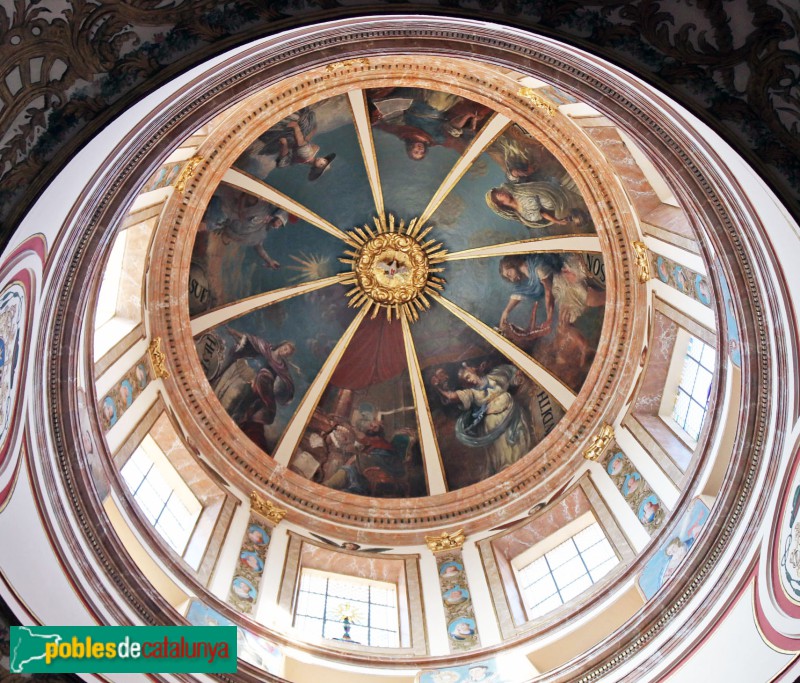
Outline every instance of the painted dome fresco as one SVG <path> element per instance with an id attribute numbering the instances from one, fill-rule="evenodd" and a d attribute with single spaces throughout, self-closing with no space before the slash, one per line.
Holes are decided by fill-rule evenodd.
<path id="1" fill-rule="evenodd" d="M 552 431 L 583 386 L 598 347 L 606 302 L 605 266 L 590 206 L 570 173 L 537 134 L 486 105 L 446 90 L 401 86 L 352 90 L 302 105 L 260 133 L 227 169 L 206 205 L 192 246 L 188 304 L 197 355 L 216 399 L 237 426 L 263 453 L 311 482 L 359 496 L 410 498 L 459 490 L 500 473 L 523 458 Z"/>

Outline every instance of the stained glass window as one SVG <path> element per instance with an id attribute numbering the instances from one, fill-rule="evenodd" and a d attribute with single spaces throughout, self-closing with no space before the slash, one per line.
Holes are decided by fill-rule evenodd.
<path id="1" fill-rule="evenodd" d="M 394 584 L 323 572 L 311 569 L 303 569 L 295 612 L 294 626 L 308 635 L 380 647 L 399 647 L 399 625 L 396 587 Z"/>

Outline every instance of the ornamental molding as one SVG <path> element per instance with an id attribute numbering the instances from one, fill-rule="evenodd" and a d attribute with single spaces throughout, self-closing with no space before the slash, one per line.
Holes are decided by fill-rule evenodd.
<path id="1" fill-rule="evenodd" d="M 330 64 L 325 67 L 325 70 L 330 73 L 338 70 L 358 66 L 369 66 L 369 60 L 365 58 L 356 58 L 351 60 L 338 61 Z"/>
<path id="2" fill-rule="evenodd" d="M 185 190 L 188 182 L 194 174 L 198 166 L 203 162 L 203 158 L 199 155 L 195 155 L 188 160 L 181 170 L 174 182 L 174 187 L 178 193 L 183 193 Z"/>
<path id="3" fill-rule="evenodd" d="M 522 87 L 516 92 L 519 96 L 525 99 L 529 102 L 532 109 L 546 117 L 554 117 L 557 111 L 557 107 L 543 96 L 538 93 L 536 89 L 529 87 Z"/>

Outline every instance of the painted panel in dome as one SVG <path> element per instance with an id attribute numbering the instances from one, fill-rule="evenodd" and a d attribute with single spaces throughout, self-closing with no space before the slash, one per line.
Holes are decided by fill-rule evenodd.
<path id="1" fill-rule="evenodd" d="M 300 109 L 273 126 L 258 138 L 234 163 L 234 167 L 262 180 L 343 230 L 370 220 L 376 214 L 362 153 L 347 96 L 343 94 Z"/>
<path id="2" fill-rule="evenodd" d="M 343 242 L 304 221 L 269 203 L 231 186 L 221 184 L 212 196 L 195 239 L 190 273 L 189 290 L 190 315 L 197 315 L 213 308 L 261 293 L 330 276 L 341 270 L 338 260 L 345 247 Z"/>
<path id="3" fill-rule="evenodd" d="M 10 431 L 14 409 L 14 401 L 17 394 L 19 374 L 26 310 L 26 290 L 21 282 L 12 282 L 0 294 L 0 445 L 4 445 Z"/>
<path id="4" fill-rule="evenodd" d="M 103 398 L 98 401 L 98 413 L 102 429 L 106 432 L 117 423 L 122 416 L 132 405 L 134 400 L 141 394 L 151 381 L 147 355 L 142 357 L 120 378 Z"/>
<path id="5" fill-rule="evenodd" d="M 722 292 L 725 312 L 726 331 L 728 354 L 731 361 L 736 367 L 741 367 L 742 346 L 735 314 L 735 310 L 729 286 L 720 263 L 717 261 L 717 271 Z"/>
<path id="6" fill-rule="evenodd" d="M 279 646 L 239 626 L 237 630 L 237 657 L 272 674 L 279 676 L 283 674 L 283 655 Z M 193 626 L 235 626 L 232 621 L 217 611 L 198 600 L 191 600 L 186 620 Z"/>
<path id="7" fill-rule="evenodd" d="M 595 229 L 585 203 L 575 184 L 559 161 L 541 144 L 513 123 L 481 154 L 436 210 L 429 223 L 435 226 L 450 252 L 491 245 L 543 237 L 594 233 Z"/>
<path id="8" fill-rule="evenodd" d="M 602 327 L 605 307 L 605 279 L 602 258 L 599 254 L 546 253 L 542 254 L 526 254 L 448 262 L 444 296 L 484 323 L 495 328 L 576 392 L 583 384 L 596 351 Z"/>
<path id="9" fill-rule="evenodd" d="M 613 482 L 648 533 L 652 536 L 662 524 L 668 511 L 662 502 L 626 455 L 619 449 L 619 445 L 615 441 L 607 451 L 601 464 Z"/>
<path id="10" fill-rule="evenodd" d="M 500 668 L 496 659 L 491 659 L 458 666 L 453 666 L 436 669 L 424 669 L 417 674 L 416 683 L 477 683 L 483 681 L 487 683 L 515 683 L 521 680 L 518 675 L 506 675 Z"/>
<path id="11" fill-rule="evenodd" d="M 399 87 L 367 90 L 367 101 L 373 128 L 373 136 L 386 210 L 408 220 L 421 214 L 437 189 L 472 140 L 493 112 L 488 107 L 450 93 L 411 87 Z"/>
<path id="12" fill-rule="evenodd" d="M 196 338 L 195 345 L 207 378 L 223 407 L 247 436 L 267 453 L 272 453 L 292 415 L 344 331 L 357 313 L 349 308 L 341 286 L 335 285 L 257 310 L 205 332 Z"/>
<path id="13" fill-rule="evenodd" d="M 289 464 L 290 469 L 311 480 L 337 490 L 376 497 L 415 497 L 428 495 L 419 442 L 416 410 L 408 374 L 401 324 L 381 316 L 374 319 L 365 318 L 340 361 Z"/>
<path id="14" fill-rule="evenodd" d="M 448 488 L 454 490 L 476 483 L 501 471 L 519 460 L 550 432 L 563 415 L 563 409 L 534 381 L 525 375 L 506 358 L 441 306 L 435 305 L 430 311 L 426 311 L 411 328 Z"/>
<path id="15" fill-rule="evenodd" d="M 648 561 L 638 579 L 638 584 L 646 599 L 652 598 L 677 570 L 691 549 L 709 516 L 709 508 L 699 499 L 694 499 L 684 513 L 673 534 L 661 543 L 655 555 Z"/>
<path id="16" fill-rule="evenodd" d="M 800 468 L 795 466 L 792 482 L 788 489 L 789 493 L 788 497 L 783 504 L 783 510 L 777 536 L 780 540 L 777 544 L 780 583 L 784 592 L 794 604 L 800 604 Z"/>
<path id="17" fill-rule="evenodd" d="M 712 306 L 713 295 L 708 277 L 655 252 L 650 252 L 651 266 L 657 277 L 665 284 L 671 287 L 709 307 Z"/>

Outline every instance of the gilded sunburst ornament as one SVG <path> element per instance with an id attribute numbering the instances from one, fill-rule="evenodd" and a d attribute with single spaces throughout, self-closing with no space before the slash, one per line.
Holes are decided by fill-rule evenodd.
<path id="1" fill-rule="evenodd" d="M 417 320 L 419 312 L 430 306 L 427 296 L 442 288 L 445 280 L 435 275 L 443 270 L 435 265 L 442 262 L 447 251 L 435 238 L 424 241 L 431 228 L 423 229 L 418 219 L 411 220 L 407 226 L 403 220 L 398 223 L 393 215 L 374 218 L 374 230 L 367 224 L 348 233 L 348 243 L 353 249 L 345 252 L 346 257 L 339 259 L 352 267 L 352 277 L 344 280 L 344 284 L 353 284 L 347 295 L 350 299 L 349 306 L 365 306 L 374 319 L 382 308 L 386 310 L 387 319 L 404 317 L 411 322 Z"/>

